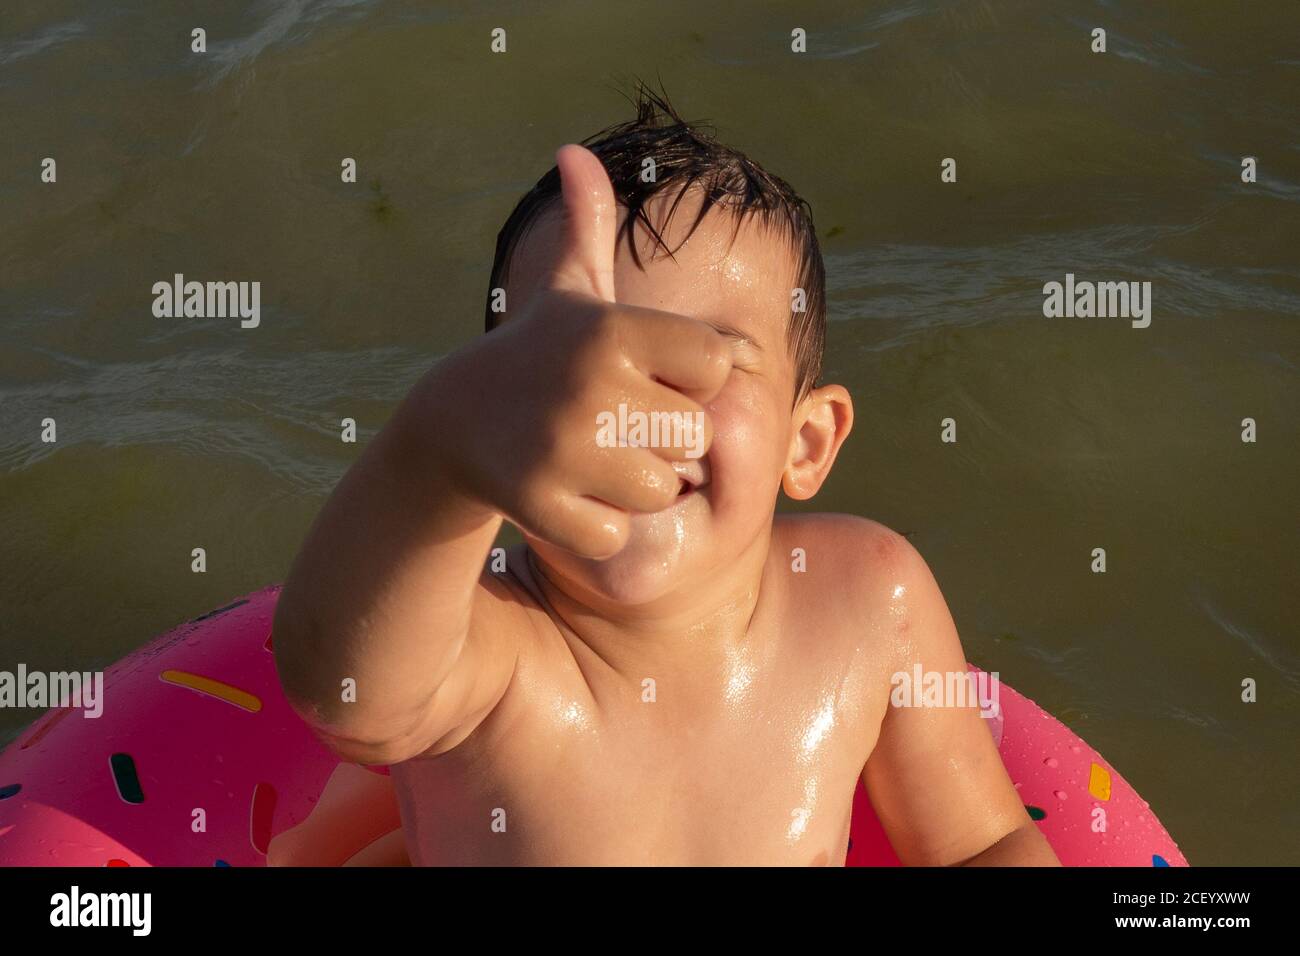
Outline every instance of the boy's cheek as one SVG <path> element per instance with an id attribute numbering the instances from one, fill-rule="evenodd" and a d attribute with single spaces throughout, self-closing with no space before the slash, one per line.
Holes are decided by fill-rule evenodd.
<path id="1" fill-rule="evenodd" d="M 752 426 L 748 421 L 745 407 L 732 396 L 720 396 L 704 408 L 713 427 L 713 444 L 710 450 L 710 454 L 717 457 L 730 453 L 731 447 L 742 443 L 753 434 Z"/>
<path id="2" fill-rule="evenodd" d="M 779 474 L 784 465 L 784 450 L 788 443 L 788 424 L 760 405 L 726 402 L 708 408 L 715 434 L 708 456 L 714 481 L 731 483 L 733 492 L 737 483 L 757 490 L 765 485 L 763 479 L 773 471 Z"/>
<path id="3" fill-rule="evenodd" d="M 756 377 L 733 371 L 731 379 L 723 389 L 705 408 L 712 421 L 716 435 L 720 435 L 725 431 L 741 434 L 747 440 L 753 440 L 770 426 L 774 434 L 780 418 L 776 413 L 776 404 L 766 385 Z"/>
<path id="4" fill-rule="evenodd" d="M 714 448 L 720 452 L 724 445 L 735 445 L 756 451 L 765 447 L 783 446 L 789 430 L 789 416 L 782 416 L 767 391 L 752 383 L 736 388 L 729 386 L 704 408 L 714 428 Z"/>

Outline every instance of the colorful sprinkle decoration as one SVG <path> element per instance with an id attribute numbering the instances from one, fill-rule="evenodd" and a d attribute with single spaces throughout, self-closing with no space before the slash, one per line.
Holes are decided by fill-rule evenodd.
<path id="1" fill-rule="evenodd" d="M 1107 770 L 1095 762 L 1091 764 L 1088 787 L 1089 794 L 1099 800 L 1108 801 L 1111 796 L 1111 777 Z"/>
<path id="2" fill-rule="evenodd" d="M 214 679 L 180 670 L 170 669 L 160 673 L 160 680 L 174 685 L 186 687 L 208 696 L 219 699 L 252 713 L 260 712 L 263 703 L 257 696 L 228 684 Z"/>
<path id="3" fill-rule="evenodd" d="M 130 755 L 123 753 L 115 753 L 110 758 L 110 767 L 119 796 L 125 803 L 136 804 L 143 803 L 145 798 L 140 783 L 134 761 Z"/>

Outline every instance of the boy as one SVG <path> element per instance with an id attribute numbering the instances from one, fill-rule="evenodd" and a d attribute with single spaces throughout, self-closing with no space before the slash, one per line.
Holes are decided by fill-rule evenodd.
<path id="1" fill-rule="evenodd" d="M 289 702 L 344 761 L 390 765 L 408 848 L 414 864 L 842 864 L 855 785 L 861 777 L 900 860 L 910 865 L 1057 863 L 1016 795 L 976 706 L 890 707 L 891 674 L 967 669 L 947 606 L 924 562 L 901 536 L 868 520 L 842 515 L 774 516 L 779 491 L 801 501 L 817 493 L 853 423 L 850 396 L 840 385 L 817 386 L 825 324 L 824 271 L 809 211 L 787 184 L 682 122 L 665 102 L 642 90 L 637 119 L 557 153 L 557 164 L 520 203 L 500 233 L 493 272 L 488 334 L 447 357 L 420 380 L 326 503 L 290 573 L 274 621 L 276 661 Z M 520 527 L 525 540 L 497 574 L 484 566 L 503 519 Z M 671 442 L 625 424 L 654 418 L 679 425 Z M 354 702 L 340 689 L 355 680 Z"/>

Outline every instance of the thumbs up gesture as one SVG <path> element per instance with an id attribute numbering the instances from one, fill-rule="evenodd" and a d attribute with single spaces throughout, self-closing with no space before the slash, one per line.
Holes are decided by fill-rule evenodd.
<path id="1" fill-rule="evenodd" d="M 507 518 L 530 534 L 580 556 L 599 559 L 613 556 L 627 541 L 630 512 L 658 512 L 674 504 L 682 483 L 671 464 L 706 452 L 713 434 L 703 408 L 724 386 L 732 367 L 730 342 L 708 324 L 681 315 L 617 303 L 615 261 L 619 215 L 611 183 L 598 157 L 581 146 L 567 145 L 556 153 L 563 193 L 563 221 L 555 262 L 541 286 L 501 327 L 442 361 L 413 392 L 416 422 L 442 474 L 461 495 Z M 608 441 L 600 422 L 635 420 L 638 414 L 666 421 L 676 414 L 697 431 L 688 442 Z"/>

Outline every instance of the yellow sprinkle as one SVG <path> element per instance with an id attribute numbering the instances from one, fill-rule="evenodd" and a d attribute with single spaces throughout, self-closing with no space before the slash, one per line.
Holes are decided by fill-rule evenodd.
<path id="1" fill-rule="evenodd" d="M 1089 793 L 1094 797 L 1100 800 L 1109 800 L 1111 795 L 1111 777 L 1107 770 L 1094 762 L 1091 766 L 1088 787 Z"/>
<path id="2" fill-rule="evenodd" d="M 179 670 L 166 670 L 159 676 L 163 681 L 195 690 L 199 692 L 225 701 L 250 712 L 259 712 L 262 706 L 260 699 L 254 695 L 222 682 L 203 676 Z"/>

